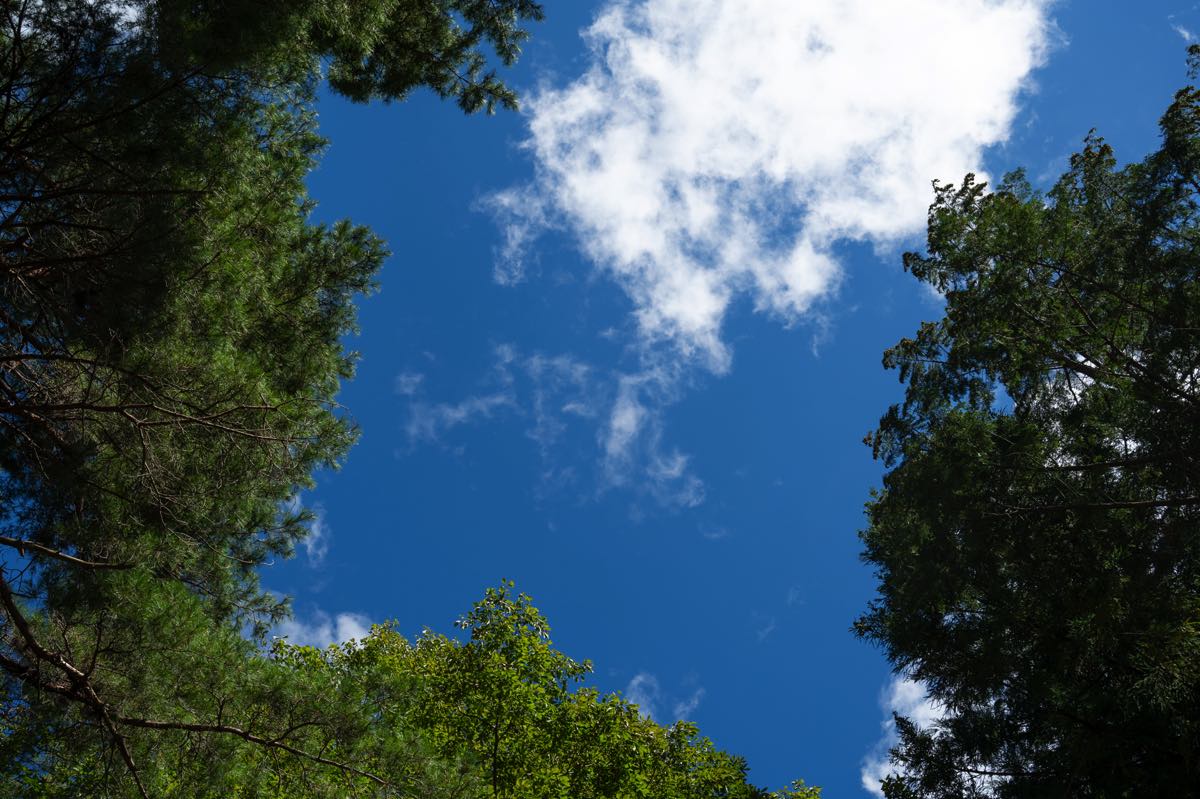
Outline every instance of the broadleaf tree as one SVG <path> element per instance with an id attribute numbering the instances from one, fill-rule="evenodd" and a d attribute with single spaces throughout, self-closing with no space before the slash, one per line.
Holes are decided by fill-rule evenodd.
<path id="1" fill-rule="evenodd" d="M 602 695 L 582 683 L 592 668 L 554 649 L 548 624 L 529 598 L 505 583 L 489 591 L 457 625 L 468 637 L 462 641 L 427 630 L 410 642 L 391 625 L 377 625 L 365 639 L 320 649 L 276 640 L 272 652 L 250 656 L 229 697 L 293 732 L 278 746 L 234 736 L 198 736 L 186 730 L 134 731 L 128 742 L 144 766 L 140 779 L 152 795 L 180 799 L 242 797 L 341 799 L 346 796 L 468 799 L 819 799 L 819 790 L 800 783 L 772 793 L 749 783 L 745 760 L 718 749 L 689 722 L 660 725 L 617 694 Z M 83 795 L 137 795 L 128 771 L 105 772 L 94 741 L 91 748 L 50 748 L 32 765 L 10 757 L 0 769 L 29 799 L 62 799 Z M 214 672 L 205 675 L 222 689 L 199 692 L 188 701 L 218 704 L 228 679 Z M 322 753 L 319 758 L 295 756 L 287 747 Z"/>
<path id="2" fill-rule="evenodd" d="M 905 382 L 904 401 L 889 410 L 868 441 L 890 470 L 868 507 L 864 559 L 878 571 L 879 595 L 855 626 L 860 635 L 881 645 L 899 672 L 922 683 L 943 718 L 925 729 L 898 718 L 899 743 L 892 753 L 896 774 L 884 786 L 890 797 L 1123 797 L 1196 795 L 1200 790 L 1200 139 L 1200 89 L 1180 89 L 1161 121 L 1161 147 L 1142 161 L 1120 166 L 1110 146 L 1093 133 L 1055 186 L 1042 195 L 1017 171 L 992 190 L 968 176 L 960 186 L 939 185 L 929 215 L 927 252 L 906 254 L 905 267 L 945 297 L 945 314 L 887 352 L 883 361 Z"/>

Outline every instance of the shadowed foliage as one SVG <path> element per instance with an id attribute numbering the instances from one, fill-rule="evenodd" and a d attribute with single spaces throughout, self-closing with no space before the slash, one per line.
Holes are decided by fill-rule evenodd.
<path id="1" fill-rule="evenodd" d="M 1020 172 L 1010 175 L 992 192 L 969 177 L 959 186 L 939 186 L 929 215 L 928 252 L 906 255 L 905 267 L 945 296 L 945 315 L 887 352 L 884 361 L 906 384 L 904 403 L 891 408 L 868 440 L 890 469 L 869 507 L 864 558 L 878 570 L 879 596 L 855 626 L 859 634 L 881 645 L 898 670 L 923 683 L 946 717 L 926 730 L 899 719 L 900 745 L 892 752 L 900 774 L 885 787 L 890 797 L 1115 797 L 1195 795 L 1200 786 L 1200 321 L 1200 90 L 1181 89 L 1161 121 L 1162 148 L 1141 161 L 1120 168 L 1108 144 L 1091 135 L 1057 184 L 1045 195 L 1033 191 Z"/>
<path id="2" fill-rule="evenodd" d="M 144 740 L 152 731 L 187 738 L 187 752 L 254 740 L 284 752 L 297 732 L 270 707 L 304 707 L 278 664 L 257 660 L 240 631 L 264 628 L 287 608 L 258 587 L 257 568 L 288 553 L 306 532 L 305 513 L 286 510 L 317 466 L 337 464 L 356 434 L 333 400 L 355 359 L 340 342 L 354 327 L 353 299 L 369 289 L 386 252 L 379 238 L 349 222 L 315 225 L 303 182 L 325 144 L 316 131 L 314 95 L 322 80 L 353 100 L 402 99 L 419 86 L 456 101 L 466 112 L 515 106 L 515 96 L 488 67 L 487 49 L 510 65 L 540 7 L 527 0 L 200 0 L 15 0 L 0 9 L 0 670 L 4 674 L 3 749 L 35 778 L 44 762 L 87 752 L 77 768 L 91 780 L 133 779 L 165 756 Z"/>

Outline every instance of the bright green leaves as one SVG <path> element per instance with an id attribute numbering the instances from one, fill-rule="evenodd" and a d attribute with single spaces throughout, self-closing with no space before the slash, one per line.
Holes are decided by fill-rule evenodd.
<path id="1" fill-rule="evenodd" d="M 108 711 L 137 770 L 137 781 L 116 757 L 106 730 L 90 725 L 88 708 L 61 703 L 52 693 L 31 693 L 31 701 L 3 718 L 1 785 L 23 785 L 21 796 L 60 799 L 82 795 L 138 796 L 138 783 L 153 797 L 258 797 L 310 799 L 455 796 L 493 799 L 817 799 L 819 791 L 800 784 L 773 794 L 749 785 L 745 760 L 721 751 L 686 721 L 662 727 L 625 700 L 578 685 L 591 668 L 552 648 L 545 619 L 527 597 L 505 583 L 489 591 L 459 623 L 468 637 L 463 642 L 426 631 L 410 643 L 390 625 L 376 626 L 364 640 L 319 649 L 275 640 L 269 652 L 258 650 L 233 630 L 214 627 L 176 583 L 163 583 L 168 592 L 150 604 L 143 629 L 103 629 L 96 641 L 79 632 L 67 643 L 52 629 L 42 630 L 45 639 L 79 654 L 124 647 L 140 652 L 138 667 L 95 676 L 92 683 L 106 698 Z M 130 601 L 143 602 L 151 590 L 134 572 L 123 581 Z M 196 646 L 205 648 L 207 659 L 194 661 Z"/>
<path id="2" fill-rule="evenodd" d="M 820 793 L 799 783 L 793 789 L 771 794 L 747 784 L 745 760 L 720 751 L 689 722 L 662 727 L 619 698 L 576 686 L 587 668 L 552 647 L 544 617 L 507 582 L 489 592 L 462 621 L 471 637 L 461 642 L 427 631 L 410 643 L 388 625 L 377 626 L 365 640 L 322 650 L 276 642 L 270 657 L 254 657 L 242 675 L 210 675 L 210 696 L 188 696 L 187 703 L 200 709 L 217 703 L 227 724 L 295 750 L 252 744 L 232 733 L 206 736 L 202 750 L 189 738 L 146 739 L 169 764 L 184 762 L 189 770 L 180 785 L 193 784 L 217 797 L 222 789 L 239 796 L 335 797 L 346 796 L 457 796 L 502 799 L 815 799 Z M 146 781 L 180 779 L 175 765 L 146 771 Z"/>

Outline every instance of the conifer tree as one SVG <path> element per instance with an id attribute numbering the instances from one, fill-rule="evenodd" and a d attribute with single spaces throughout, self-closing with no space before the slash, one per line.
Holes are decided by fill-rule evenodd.
<path id="1" fill-rule="evenodd" d="M 864 558 L 877 569 L 880 594 L 857 624 L 859 634 L 881 645 L 898 671 L 922 682 L 945 717 L 927 730 L 898 719 L 897 776 L 884 789 L 890 797 L 1107 797 L 1180 796 L 1200 794 L 1200 133 L 1200 89 L 1181 89 L 1161 121 L 1162 147 L 1142 161 L 1121 167 L 1110 147 L 1093 134 L 1049 193 L 1035 192 L 1019 171 L 991 190 L 969 177 L 959 186 L 939 186 L 929 214 L 928 251 L 905 256 L 905 267 L 945 296 L 945 315 L 887 352 L 883 361 L 906 383 L 904 402 L 891 408 L 868 440 L 890 469 L 869 506 Z M 1194 77 L 1200 48 L 1191 48 Z"/>
<path id="2" fill-rule="evenodd" d="M 510 65 L 541 8 L 527 0 L 16 0 L 0 9 L 0 546 L 0 673 L 4 674 L 0 749 L 37 776 L 43 759 L 88 752 L 79 774 L 125 774 L 146 793 L 139 775 L 160 756 L 145 739 L 153 734 L 215 739 L 198 747 L 253 742 L 314 760 L 319 754 L 291 746 L 290 721 L 262 708 L 298 699 L 278 668 L 257 662 L 241 629 L 273 622 L 286 608 L 259 588 L 256 569 L 273 556 L 289 554 L 306 529 L 304 514 L 286 510 L 317 466 L 337 463 L 355 437 L 353 425 L 334 405 L 339 381 L 351 376 L 353 360 L 340 341 L 354 326 L 353 298 L 368 290 L 387 251 L 370 231 L 352 224 L 315 225 L 303 181 L 324 147 L 315 123 L 314 95 L 322 81 L 354 101 L 399 100 L 423 86 L 470 112 L 515 107 L 516 97 L 488 64 Z"/>

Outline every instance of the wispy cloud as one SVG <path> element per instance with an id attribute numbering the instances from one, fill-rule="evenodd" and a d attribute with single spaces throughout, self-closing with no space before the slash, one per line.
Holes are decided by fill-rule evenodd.
<path id="1" fill-rule="evenodd" d="M 777 628 L 777 619 L 773 616 L 763 616 L 758 613 L 754 614 L 755 622 L 755 637 L 758 643 L 764 643 L 774 632 Z"/>
<path id="2" fill-rule="evenodd" d="M 638 707 L 642 715 L 653 720 L 657 720 L 656 712 L 661 693 L 657 678 L 652 674 L 645 672 L 638 672 L 628 683 L 623 694 L 624 698 Z"/>
<path id="3" fill-rule="evenodd" d="M 677 394 L 677 378 L 672 369 L 646 361 L 641 370 L 631 373 L 598 368 L 568 354 L 522 353 L 510 344 L 495 347 L 494 360 L 477 393 L 452 402 L 429 402 L 421 385 L 416 386 L 411 396 L 405 429 L 410 447 L 443 440 L 453 428 L 491 419 L 504 412 L 525 424 L 525 436 L 535 444 L 543 462 L 543 487 L 558 487 L 578 481 L 580 467 L 578 446 L 564 447 L 564 438 L 572 427 L 588 429 L 596 442 L 594 486 L 583 490 L 602 493 L 619 487 L 647 494 L 661 505 L 673 509 L 693 507 L 704 500 L 704 484 L 691 472 L 689 456 L 664 444 L 663 412 Z"/>
<path id="4" fill-rule="evenodd" d="M 889 751 L 898 741 L 893 714 L 910 719 L 918 728 L 928 728 L 944 716 L 944 710 L 929 698 L 923 685 L 903 677 L 895 677 L 880 696 L 880 706 L 887 718 L 882 722 L 882 736 L 862 762 L 861 779 L 863 788 L 875 796 L 883 797 L 882 781 L 897 770 L 890 762 Z"/>
<path id="5" fill-rule="evenodd" d="M 676 720 L 688 720 L 692 713 L 697 710 L 706 693 L 704 688 L 698 687 L 685 699 L 678 701 L 673 705 L 672 714 Z"/>
<path id="6" fill-rule="evenodd" d="M 328 552 L 330 544 L 330 531 L 325 516 L 324 505 L 318 504 L 312 508 L 313 518 L 309 524 L 309 534 L 302 542 L 309 565 L 314 567 L 322 565 Z"/>
<path id="7" fill-rule="evenodd" d="M 569 355 L 546 356 L 537 352 L 523 359 L 520 365 L 530 382 L 530 413 L 533 424 L 525 433 L 536 443 L 544 457 L 548 457 L 553 448 L 567 429 L 567 423 L 574 419 L 594 419 L 599 413 L 592 388 L 596 379 L 595 370 L 589 365 Z"/>
<path id="8" fill-rule="evenodd" d="M 394 380 L 394 391 L 401 396 L 413 396 L 419 391 L 424 381 L 424 374 L 416 372 L 401 372 Z"/>
<path id="9" fill-rule="evenodd" d="M 404 428 L 410 448 L 420 443 L 438 442 L 443 434 L 452 429 L 480 419 L 489 419 L 502 410 L 516 408 L 516 398 L 510 366 L 515 355 L 507 344 L 495 347 L 495 363 L 488 381 L 491 386 L 486 392 L 470 396 L 456 402 L 431 403 L 415 398 L 409 406 L 409 416 Z M 417 397 L 424 381 L 423 374 L 418 380 L 411 379 L 415 373 L 404 372 L 398 377 L 396 383 L 397 392 L 403 396 Z"/>
<path id="10" fill-rule="evenodd" d="M 698 686 L 685 698 L 672 701 L 665 695 L 656 676 L 648 672 L 638 672 L 628 683 L 623 693 L 625 699 L 637 705 L 642 715 L 660 723 L 666 724 L 688 719 L 700 705 L 706 693 L 704 688 Z M 666 705 L 670 706 L 670 718 L 663 717 L 661 710 Z"/>
<path id="11" fill-rule="evenodd" d="M 317 567 L 322 564 L 328 552 L 331 541 L 331 532 L 326 520 L 324 505 L 317 503 L 306 510 L 311 517 L 307 523 L 308 534 L 300 541 L 310 567 Z M 286 511 L 291 514 L 298 514 L 305 510 L 302 497 L 297 495 L 289 499 L 285 504 Z"/>
<path id="12" fill-rule="evenodd" d="M 1196 37 L 1190 30 L 1179 24 L 1172 24 L 1172 28 L 1185 42 L 1190 43 L 1196 41 Z"/>
<path id="13" fill-rule="evenodd" d="M 354 613 L 342 613 L 332 616 L 318 609 L 306 619 L 292 618 L 279 623 L 272 631 L 273 637 L 286 638 L 290 644 L 324 648 L 334 643 L 344 643 L 350 640 L 361 640 L 369 634 L 372 623 L 365 615 Z"/>
<path id="14" fill-rule="evenodd" d="M 502 409 L 514 407 L 515 401 L 510 393 L 504 391 L 485 395 L 469 397 L 455 403 L 426 404 L 422 402 L 414 403 L 410 409 L 410 416 L 405 429 L 411 444 L 437 441 L 446 431 L 480 418 L 490 418 Z"/>
<path id="15" fill-rule="evenodd" d="M 672 362 L 646 357 L 639 372 L 618 375 L 616 395 L 607 415 L 607 423 L 599 432 L 602 454 L 603 479 L 608 487 L 623 487 L 635 484 L 646 487 L 661 505 L 678 508 L 694 507 L 704 502 L 705 490 L 703 481 L 690 470 L 690 457 L 677 449 L 664 444 L 664 411 L 678 398 L 681 379 L 678 368 Z"/>
<path id="16" fill-rule="evenodd" d="M 524 281 L 529 271 L 529 267 L 538 260 L 532 246 L 544 230 L 554 228 L 555 224 L 545 204 L 531 199 L 528 189 L 516 188 L 493 193 L 481 199 L 476 209 L 492 215 L 500 225 L 504 241 L 492 251 L 495 257 L 493 278 L 502 285 L 511 285 Z"/>

